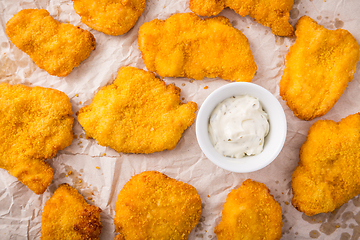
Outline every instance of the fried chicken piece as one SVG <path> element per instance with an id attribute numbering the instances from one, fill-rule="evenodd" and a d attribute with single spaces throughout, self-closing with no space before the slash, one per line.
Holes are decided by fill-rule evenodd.
<path id="1" fill-rule="evenodd" d="M 249 14 L 254 20 L 267 27 L 270 27 L 274 35 L 291 37 L 294 36 L 294 29 L 289 23 L 290 18 L 289 13 L 292 8 L 293 4 L 293 0 L 190 0 L 189 5 L 190 10 L 200 16 L 213 16 L 219 14 L 224 8 L 228 7 L 234 10 L 238 14 L 244 17 Z"/>
<path id="2" fill-rule="evenodd" d="M 282 211 L 279 204 L 270 193 L 269 189 L 264 184 L 247 179 L 238 189 L 234 189 L 229 193 L 223 206 L 222 217 L 222 221 L 215 228 L 215 232 L 218 240 L 238 240 L 278 240 L 281 238 L 282 224 Z"/>
<path id="3" fill-rule="evenodd" d="M 37 66 L 51 74 L 59 77 L 66 76 L 71 72 L 73 68 L 79 66 L 81 61 L 85 60 L 89 55 L 91 51 L 95 49 L 95 38 L 91 33 L 78 27 L 68 24 L 61 23 L 52 18 L 47 10 L 41 9 L 25 9 L 20 11 L 9 20 L 6 25 L 6 32 L 12 43 L 21 50 L 30 56 Z"/>
<path id="4" fill-rule="evenodd" d="M 113 84 L 103 87 L 96 95 L 91 104 L 80 109 L 78 113 L 78 120 L 89 137 L 94 138 L 103 146 L 108 146 L 119 152 L 130 153 L 151 153 L 175 148 L 183 133 L 194 121 L 197 108 L 197 104 L 193 102 L 188 102 L 185 104 L 180 103 L 180 89 L 172 84 L 167 86 L 161 79 L 156 78 L 154 74 L 143 70 L 131 67 L 123 67 L 120 70 Z"/>
<path id="5" fill-rule="evenodd" d="M 332 108 L 346 88 L 348 83 L 352 80 L 356 69 L 356 65 L 359 59 L 359 46 L 355 38 L 347 31 L 342 29 L 332 30 L 326 29 L 307 16 L 303 16 L 298 20 L 295 33 L 297 37 L 295 44 L 291 47 L 289 52 L 286 57 L 286 63 L 284 71 L 280 84 L 280 94 L 296 117 L 305 120 L 310 120 L 316 117 L 323 116 Z"/>
<path id="6" fill-rule="evenodd" d="M 171 178 L 157 171 L 147 171 L 134 176 L 128 181 L 120 192 L 118 196 L 115 208 L 115 216 L 114 220 L 116 231 L 120 234 L 114 239 L 123 240 L 161 239 L 187 240 L 192 229 L 196 226 L 200 219 L 201 213 L 201 200 L 196 190 L 193 186 Z"/>
<path id="7" fill-rule="evenodd" d="M 81 21 L 89 27 L 106 34 L 115 36 L 123 34 L 129 31 L 135 24 L 143 12 L 145 8 L 145 0 L 129 0 L 125 1 L 121 0 L 73 0 L 73 6 L 77 14 L 81 15 Z"/>
<path id="8" fill-rule="evenodd" d="M 38 87 L 27 87 L 23 85 L 12 85 L 5 83 L 0 83 L 0 167 L 6 170 L 24 184 L 30 189 L 37 194 L 42 194 L 52 181 L 53 175 L 53 169 L 43 160 L 52 158 L 56 155 L 57 151 L 63 149 L 72 143 L 73 135 L 72 129 L 73 121 L 71 106 L 69 99 L 64 93 L 54 89 Z"/>
<path id="9" fill-rule="evenodd" d="M 300 148 L 300 158 L 299 163 L 292 175 L 292 182 L 293 196 L 292 203 L 295 208 L 309 216 L 320 213 L 331 212 L 352 198 L 360 193 L 360 113 L 348 116 L 337 123 L 330 120 L 323 120 L 315 122 L 309 130 L 306 140 Z"/>
<path id="10" fill-rule="evenodd" d="M 99 239 L 102 227 L 100 220 L 101 209 L 95 206 L 86 203 L 86 202 L 76 189 L 67 184 L 61 184 L 55 191 L 52 197 L 46 202 L 42 212 L 41 227 L 41 240 L 60 240 L 64 239 L 69 240 L 94 240 Z"/>
<path id="11" fill-rule="evenodd" d="M 257 68 L 247 38 L 238 30 L 232 27 L 229 20 L 224 17 L 218 17 L 202 20 L 193 13 L 184 13 L 182 14 L 175 14 L 164 21 L 158 19 L 145 23 L 140 27 L 138 40 L 139 48 L 142 53 L 142 57 L 146 66 L 149 71 L 155 72 L 164 77 L 187 77 L 199 80 L 205 77 L 211 78 L 220 77 L 228 80 L 250 82 L 255 74 Z"/>

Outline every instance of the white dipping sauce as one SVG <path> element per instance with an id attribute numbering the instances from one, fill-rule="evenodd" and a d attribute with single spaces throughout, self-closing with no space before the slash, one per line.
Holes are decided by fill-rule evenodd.
<path id="1" fill-rule="evenodd" d="M 208 129 L 211 141 L 216 150 L 221 154 L 228 157 L 241 158 L 247 155 L 255 155 L 262 152 L 264 143 L 264 139 L 267 135 L 269 131 L 269 126 L 268 115 L 263 110 L 259 100 L 248 95 L 230 97 L 219 103 L 213 111 L 210 118 Z"/>

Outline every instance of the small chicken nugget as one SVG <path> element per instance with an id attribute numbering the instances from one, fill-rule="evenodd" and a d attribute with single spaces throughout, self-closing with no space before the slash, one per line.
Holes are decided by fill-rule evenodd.
<path id="1" fill-rule="evenodd" d="M 123 34 L 129 31 L 135 24 L 143 12 L 145 8 L 145 0 L 76 0 L 72 0 L 74 9 L 81 17 L 81 21 L 91 28 L 109 35 L 113 35 L 114 36 Z"/>
<path id="2" fill-rule="evenodd" d="M 297 37 L 295 44 L 291 47 L 289 52 L 286 57 L 286 63 L 284 71 L 280 84 L 280 94 L 282 98 L 297 117 L 304 120 L 311 120 L 316 117 L 323 116 L 332 108 L 344 91 L 348 84 L 353 78 L 359 58 L 359 46 L 356 40 L 348 31 L 341 29 L 333 30 L 329 30 L 319 25 L 309 17 L 303 16 L 298 20 L 295 33 Z"/>
<path id="3" fill-rule="evenodd" d="M 347 116 L 338 123 L 330 120 L 321 120 L 314 123 L 309 130 L 306 140 L 300 148 L 300 158 L 299 163 L 292 175 L 292 182 L 293 196 L 292 203 L 295 208 L 309 216 L 321 213 L 331 212 L 352 198 L 360 193 L 360 113 Z"/>
<path id="4" fill-rule="evenodd" d="M 189 4 L 189 8 L 195 13 L 201 16 L 213 16 L 219 14 L 224 8 L 228 7 L 234 10 L 238 14 L 244 17 L 249 14 L 254 20 L 267 27 L 270 27 L 274 35 L 291 37 L 294 36 L 294 29 L 289 23 L 290 18 L 289 13 L 292 8 L 293 4 L 293 0 L 190 0 Z"/>
<path id="5" fill-rule="evenodd" d="M 232 27 L 228 19 L 224 17 L 218 17 L 202 20 L 193 13 L 185 13 L 181 14 L 175 14 L 164 21 L 158 19 L 145 23 L 140 27 L 138 41 L 143 60 L 148 70 L 154 72 L 164 77 L 187 77 L 199 80 L 205 77 L 211 78 L 220 77 L 228 80 L 250 82 L 255 74 L 257 67 L 247 39 L 238 29 Z"/>
<path id="6" fill-rule="evenodd" d="M 156 78 L 154 74 L 143 70 L 131 67 L 123 67 L 120 70 L 113 84 L 103 87 L 96 95 L 91 104 L 80 109 L 78 113 L 78 120 L 84 129 L 87 136 L 94 138 L 103 146 L 108 146 L 119 152 L 130 153 L 151 153 L 175 148 L 183 133 L 194 121 L 197 108 L 197 104 L 193 102 L 188 102 L 185 104 L 180 103 L 180 89 L 172 84 L 167 86 L 161 79 Z"/>
<path id="7" fill-rule="evenodd" d="M 86 203 L 86 202 L 76 189 L 67 184 L 61 184 L 55 191 L 52 197 L 46 202 L 42 212 L 41 227 L 41 240 L 64 240 L 62 239 L 71 240 L 98 240 L 102 227 L 100 220 L 101 209 L 95 206 Z"/>
<path id="8" fill-rule="evenodd" d="M 0 83 L 0 167 L 6 170 L 24 184 L 30 189 L 37 194 L 42 194 L 50 184 L 53 178 L 53 169 L 43 160 L 52 158 L 56 155 L 57 151 L 63 149 L 72 143 L 73 135 L 72 129 L 73 121 L 71 106 L 69 99 L 64 93 L 54 89 L 38 87 L 27 87 L 23 85 L 12 85 L 5 83 Z"/>
<path id="9" fill-rule="evenodd" d="M 20 11 L 9 20 L 6 25 L 6 33 L 14 45 L 24 52 L 29 55 L 39 68 L 43 69 L 52 75 L 60 77 L 66 76 L 71 72 L 73 68 L 79 66 L 81 61 L 87 58 L 91 51 L 95 49 L 95 39 L 91 33 L 78 27 L 68 24 L 60 23 L 50 16 L 48 11 L 41 9 L 25 9 Z"/>
<path id="10" fill-rule="evenodd" d="M 161 239 L 187 240 L 192 229 L 196 226 L 200 219 L 201 213 L 201 200 L 196 190 L 193 186 L 171 178 L 157 171 L 147 171 L 134 176 L 128 181 L 120 192 L 118 196 L 115 208 L 115 216 L 114 221 L 118 234 L 114 239 L 123 240 Z"/>
<path id="11" fill-rule="evenodd" d="M 282 226 L 282 211 L 279 204 L 270 193 L 269 189 L 264 184 L 247 179 L 239 188 L 231 191 L 228 195 L 222 211 L 222 221 L 215 228 L 215 232 L 218 240 L 235 240 L 239 239 L 246 240 L 278 240 L 281 238 Z"/>

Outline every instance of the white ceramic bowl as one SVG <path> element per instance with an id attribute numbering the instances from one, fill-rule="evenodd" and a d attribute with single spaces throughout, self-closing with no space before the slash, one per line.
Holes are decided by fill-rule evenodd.
<path id="1" fill-rule="evenodd" d="M 285 141 L 287 130 L 287 124 L 285 114 L 283 108 L 273 94 L 261 86 L 251 83 L 239 82 L 234 83 L 230 83 L 219 88 L 210 94 L 203 103 L 198 113 L 196 123 L 196 133 L 198 142 L 202 150 L 208 159 L 218 166 L 229 171 L 241 173 L 252 172 L 263 168 L 272 162 L 278 155 L 283 147 Z M 270 129 L 269 133 L 265 139 L 264 149 L 260 154 L 252 156 L 246 156 L 239 159 L 226 157 L 216 151 L 210 140 L 208 130 L 209 119 L 213 110 L 219 103 L 227 98 L 234 96 L 240 96 L 242 95 L 249 95 L 258 99 L 262 105 L 263 108 L 269 117 Z"/>

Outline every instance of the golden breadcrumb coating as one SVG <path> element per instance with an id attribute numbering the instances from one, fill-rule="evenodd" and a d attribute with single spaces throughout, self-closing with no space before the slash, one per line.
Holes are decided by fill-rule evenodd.
<path id="1" fill-rule="evenodd" d="M 292 8 L 293 4 L 293 0 L 190 0 L 189 4 L 189 8 L 195 13 L 201 16 L 213 16 L 219 14 L 224 8 L 228 7 L 234 10 L 238 14 L 244 17 L 245 16 L 250 15 L 254 20 L 267 27 L 270 27 L 274 35 L 291 37 L 294 36 L 294 29 L 289 23 L 290 18 L 289 13 Z"/>
<path id="2" fill-rule="evenodd" d="M 141 240 L 145 239 L 168 240 L 186 240 L 192 229 L 196 226 L 200 219 L 201 213 L 201 200 L 196 190 L 193 186 L 171 178 L 157 171 L 147 171 L 134 176 L 128 181 L 120 192 L 118 196 L 115 208 L 115 216 L 114 221 L 116 230 L 119 234 L 114 238 L 120 240 Z"/>
<path id="3" fill-rule="evenodd" d="M 197 109 L 197 104 L 193 102 L 188 102 L 185 104 L 180 103 L 180 89 L 172 84 L 167 86 L 161 79 L 156 78 L 154 74 L 143 70 L 131 67 L 123 67 L 120 70 L 113 84 L 103 87 L 95 96 L 91 104 L 80 109 L 78 113 L 78 120 L 89 137 L 94 138 L 103 146 L 108 146 L 119 152 L 130 153 L 151 153 L 166 150 L 174 149 L 186 128 L 192 124 L 195 118 L 195 112 Z"/>
<path id="4" fill-rule="evenodd" d="M 73 6 L 77 14 L 81 15 L 81 21 L 88 26 L 96 30 L 104 33 L 110 35 L 114 35 L 114 36 L 123 34 L 129 31 L 135 24 L 143 12 L 145 8 L 145 0 L 73 0 Z"/>
<path id="5" fill-rule="evenodd" d="M 164 77 L 186 77 L 199 80 L 205 77 L 211 78 L 220 77 L 227 80 L 250 82 L 255 74 L 257 68 L 247 38 L 238 30 L 232 27 L 229 20 L 224 17 L 218 17 L 202 20 L 193 13 L 184 13 L 182 14 L 175 14 L 164 21 L 157 19 L 146 23 L 141 26 L 139 30 L 138 44 L 145 64 L 148 70 L 154 72 Z"/>
<path id="6" fill-rule="evenodd" d="M 0 83 L 0 167 L 6 170 L 24 184 L 30 189 L 37 194 L 42 194 L 50 184 L 53 178 L 53 169 L 43 160 L 52 158 L 56 155 L 57 151 L 63 149 L 72 143 L 73 135 L 72 129 L 73 121 L 71 106 L 69 99 L 64 93 L 54 89 L 38 87 L 27 87 L 23 85 L 12 85 L 5 83 Z"/>
<path id="7" fill-rule="evenodd" d="M 296 117 L 305 120 L 309 120 L 324 115 L 332 108 L 346 88 L 348 83 L 352 80 L 356 69 L 356 65 L 359 59 L 359 46 L 355 38 L 346 30 L 341 29 L 333 30 L 326 29 L 307 16 L 303 16 L 298 21 L 296 28 L 296 33 L 297 38 L 295 44 L 291 47 L 289 52 L 286 57 L 286 63 L 284 71 L 280 84 L 280 94 Z"/>
<path id="8" fill-rule="evenodd" d="M 41 9 L 25 9 L 20 11 L 9 20 L 6 25 L 6 32 L 12 43 L 21 50 L 30 56 L 37 66 L 51 74 L 59 77 L 66 76 L 71 72 L 73 68 L 79 66 L 81 61 L 85 60 L 89 55 L 91 51 L 95 49 L 95 39 L 91 33 L 78 27 L 76 27 L 70 24 L 60 23 L 50 16 L 48 11 Z"/>
<path id="9" fill-rule="evenodd" d="M 308 131 L 307 139 L 300 148 L 300 158 L 299 163 L 292 175 L 292 182 L 293 196 L 292 203 L 295 208 L 309 216 L 320 213 L 331 212 L 352 198 L 360 193 L 360 113 L 348 116 L 337 123 L 330 120 L 323 120 L 315 122 Z"/>
<path id="10" fill-rule="evenodd" d="M 282 226 L 282 211 L 279 204 L 270 193 L 269 189 L 264 184 L 247 179 L 238 189 L 234 189 L 229 193 L 223 206 L 222 217 L 222 221 L 215 228 L 215 232 L 218 240 L 278 240 L 281 238 Z"/>
<path id="11" fill-rule="evenodd" d="M 102 226 L 100 218 L 101 209 L 95 206 L 86 203 L 86 202 L 76 189 L 67 184 L 61 184 L 55 191 L 52 197 L 46 202 L 42 212 L 41 227 L 41 240 L 98 240 L 101 232 Z"/>

